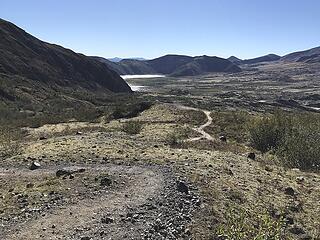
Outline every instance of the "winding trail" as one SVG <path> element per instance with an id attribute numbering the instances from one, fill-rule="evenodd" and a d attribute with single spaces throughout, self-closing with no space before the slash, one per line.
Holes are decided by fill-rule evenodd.
<path id="1" fill-rule="evenodd" d="M 198 132 L 201 136 L 193 138 L 188 139 L 187 141 L 189 142 L 198 141 L 202 139 L 207 139 L 205 140 L 213 141 L 214 139 L 211 135 L 206 132 L 205 131 L 204 129 L 212 124 L 212 117 L 210 116 L 211 112 L 206 110 L 186 106 L 177 104 L 173 104 L 179 109 L 184 110 L 191 110 L 203 112 L 206 116 L 207 118 L 207 122 L 202 125 L 198 127 L 193 128 L 194 131 Z"/>

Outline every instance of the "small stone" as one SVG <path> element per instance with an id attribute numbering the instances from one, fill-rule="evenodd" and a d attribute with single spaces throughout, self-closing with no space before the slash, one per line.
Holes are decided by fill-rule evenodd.
<path id="1" fill-rule="evenodd" d="M 300 176 L 296 178 L 297 183 L 301 183 L 300 184 L 305 181 L 304 177 L 302 176 Z"/>
<path id="2" fill-rule="evenodd" d="M 305 231 L 299 226 L 296 225 L 289 229 L 289 231 L 293 234 L 298 235 L 305 234 Z"/>
<path id="3" fill-rule="evenodd" d="M 265 166 L 265 170 L 269 172 L 272 172 L 273 170 L 273 168 L 269 166 Z"/>
<path id="4" fill-rule="evenodd" d="M 82 135 L 84 133 L 80 131 L 78 131 L 77 133 L 76 131 L 76 135 Z"/>
<path id="5" fill-rule="evenodd" d="M 89 237 L 81 237 L 81 240 L 91 240 L 93 238 Z"/>
<path id="6" fill-rule="evenodd" d="M 26 186 L 26 188 L 33 188 L 34 186 L 34 184 L 32 183 L 28 183 Z"/>
<path id="7" fill-rule="evenodd" d="M 223 142 L 227 142 L 227 140 L 226 136 L 222 135 L 219 137 L 219 140 Z"/>
<path id="8" fill-rule="evenodd" d="M 112 180 L 111 179 L 107 177 L 103 177 L 100 181 L 100 185 L 103 186 L 110 186 L 112 184 Z"/>
<path id="9" fill-rule="evenodd" d="M 187 185 L 183 182 L 181 181 L 177 181 L 177 190 L 180 192 L 187 194 L 189 193 L 189 189 Z"/>
<path id="10" fill-rule="evenodd" d="M 36 162 L 35 160 L 34 163 L 33 161 L 29 168 L 31 170 L 35 170 L 40 168 L 41 167 L 40 163 Z"/>
<path id="11" fill-rule="evenodd" d="M 255 160 L 256 158 L 256 156 L 254 152 L 250 152 L 247 157 L 250 159 Z"/>
<path id="12" fill-rule="evenodd" d="M 292 225 L 294 224 L 294 218 L 291 216 L 286 216 L 285 220 L 287 224 Z"/>
<path id="13" fill-rule="evenodd" d="M 105 224 L 109 224 L 114 222 L 114 219 L 109 217 L 104 217 L 101 219 L 101 223 Z"/>
<path id="14" fill-rule="evenodd" d="M 67 175 L 71 175 L 71 171 L 63 169 L 60 169 L 56 171 L 56 177 L 59 177 Z"/>
<path id="15" fill-rule="evenodd" d="M 296 195 L 295 194 L 295 190 L 291 187 L 288 187 L 284 189 L 285 193 L 286 194 L 292 196 Z"/>

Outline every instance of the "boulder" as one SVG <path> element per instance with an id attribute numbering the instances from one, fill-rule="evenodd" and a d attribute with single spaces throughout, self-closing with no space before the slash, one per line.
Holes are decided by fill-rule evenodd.
<path id="1" fill-rule="evenodd" d="M 29 168 L 31 170 L 35 170 L 40 168 L 41 167 L 40 163 L 39 163 L 35 161 L 33 162 L 32 162 Z"/>

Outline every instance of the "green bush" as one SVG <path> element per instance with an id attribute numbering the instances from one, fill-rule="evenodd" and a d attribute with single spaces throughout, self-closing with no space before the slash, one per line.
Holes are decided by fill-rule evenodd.
<path id="1" fill-rule="evenodd" d="M 281 156 L 287 166 L 291 167 L 295 167 L 299 168 L 303 170 L 320 170 L 320 120 L 310 116 L 310 118 L 302 117 L 296 119 L 296 122 L 290 132 L 290 134 L 287 134 L 279 149 L 277 151 L 277 155 Z"/>
<path id="2" fill-rule="evenodd" d="M 184 139 L 187 139 L 192 133 L 193 130 L 187 127 L 179 127 L 175 129 L 174 130 L 174 131 L 169 133 L 166 137 L 165 142 L 172 147 L 174 147 L 181 146 L 181 145 L 184 141 Z"/>
<path id="3" fill-rule="evenodd" d="M 285 137 L 292 128 L 291 118 L 283 112 L 276 112 L 275 114 L 269 117 L 265 117 L 254 121 L 249 128 L 250 137 L 250 141 L 253 147 L 262 152 L 269 152 L 267 151 L 278 149 L 283 141 Z"/>
<path id="4" fill-rule="evenodd" d="M 215 233 L 219 239 L 230 240 L 245 240 L 249 239 L 258 240 L 282 240 L 287 239 L 285 232 L 285 221 L 282 219 L 274 219 L 267 213 L 258 214 L 254 213 L 241 209 L 235 208 L 231 208 L 226 215 L 226 221 L 217 228 Z"/>
<path id="5" fill-rule="evenodd" d="M 22 138 L 22 134 L 20 130 L 10 129 L 4 127 L 0 127 L 0 157 L 2 157 L 4 158 L 13 156 L 19 154 L 20 150 L 19 140 Z"/>
<path id="6" fill-rule="evenodd" d="M 182 139 L 181 135 L 173 132 L 173 133 L 168 134 L 166 138 L 167 145 L 168 143 L 171 146 L 177 146 L 182 140 Z"/>
<path id="7" fill-rule="evenodd" d="M 140 133 L 143 127 L 143 123 L 138 121 L 128 121 L 123 124 L 122 130 L 128 134 L 131 134 L 132 135 Z"/>
<path id="8" fill-rule="evenodd" d="M 320 170 L 320 119 L 318 114 L 286 114 L 283 112 L 278 112 L 269 117 L 262 118 L 254 122 L 249 129 L 251 142 L 252 146 L 264 153 L 268 151 L 273 150 L 275 154 L 279 156 L 281 161 L 288 167 L 296 167 L 305 170 Z"/>

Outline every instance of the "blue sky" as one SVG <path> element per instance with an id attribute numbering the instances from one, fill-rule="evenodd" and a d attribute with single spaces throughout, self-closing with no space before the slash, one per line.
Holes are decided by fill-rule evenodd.
<path id="1" fill-rule="evenodd" d="M 52 42 L 88 55 L 97 55 L 105 57 L 142 57 L 151 58 L 171 53 L 191 55 L 214 55 L 224 57 L 234 55 L 243 58 L 250 58 L 270 53 L 275 53 L 281 55 L 294 51 L 320 46 L 320 0 L 314 0 L 154 0 L 25 0 L 0 0 L 0 18 L 8 20 L 23 28 L 28 32 L 45 41 Z"/>

